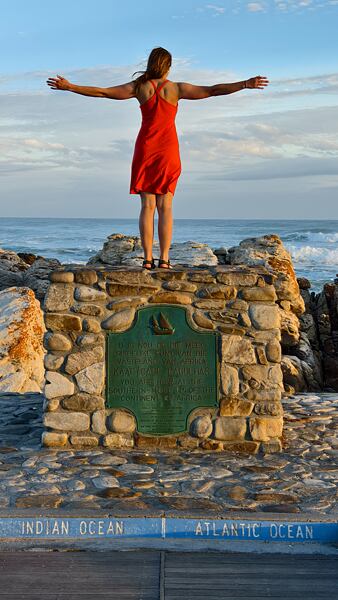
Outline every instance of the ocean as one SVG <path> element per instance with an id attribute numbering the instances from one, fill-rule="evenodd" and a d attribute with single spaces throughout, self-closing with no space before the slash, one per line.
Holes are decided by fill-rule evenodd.
<path id="1" fill-rule="evenodd" d="M 307 277 L 311 282 L 313 292 L 321 290 L 323 283 L 334 279 L 338 270 L 338 220 L 246 220 L 174 219 L 173 242 L 194 241 L 206 243 L 213 249 L 222 246 L 228 248 L 239 243 L 242 239 L 269 234 L 278 234 L 292 257 L 297 276 Z M 138 219 L 41 218 L 0 218 L 0 248 L 12 250 L 16 252 L 30 252 L 49 258 L 56 258 L 63 263 L 84 263 L 101 248 L 107 236 L 113 233 L 120 233 L 128 235 L 139 235 Z M 155 220 L 155 238 L 158 239 L 156 224 Z"/>

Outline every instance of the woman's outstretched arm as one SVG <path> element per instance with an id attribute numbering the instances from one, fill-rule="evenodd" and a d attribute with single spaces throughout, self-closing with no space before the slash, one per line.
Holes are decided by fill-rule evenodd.
<path id="1" fill-rule="evenodd" d="M 178 87 L 179 99 L 190 99 L 190 100 L 207 98 L 209 97 L 230 94 L 245 89 L 263 89 L 269 82 L 266 77 L 257 76 L 247 80 L 231 83 L 216 84 L 211 86 L 203 86 L 193 85 L 189 83 L 181 82 L 177 83 Z"/>
<path id="2" fill-rule="evenodd" d="M 106 88 L 90 86 L 80 86 L 72 83 L 61 76 L 57 75 L 57 78 L 49 78 L 46 83 L 53 89 L 65 90 L 87 96 L 123 100 L 135 97 L 134 88 L 134 82 L 130 82 L 115 86 Z"/>

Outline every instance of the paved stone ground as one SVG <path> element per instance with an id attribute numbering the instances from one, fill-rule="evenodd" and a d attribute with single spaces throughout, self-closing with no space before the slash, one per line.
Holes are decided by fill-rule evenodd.
<path id="1" fill-rule="evenodd" d="M 73 509 L 112 509 L 116 515 L 127 513 L 131 515 L 174 511 L 184 513 L 203 512 L 222 514 L 226 511 L 289 513 L 307 513 L 318 510 L 318 514 L 336 518 L 338 512 L 337 474 L 338 440 L 338 394 L 300 394 L 284 399 L 285 420 L 283 453 L 256 455 L 191 451 L 149 452 L 96 449 L 90 450 L 53 450 L 41 447 L 43 394 L 0 394 L 0 508 L 44 508 Z"/>

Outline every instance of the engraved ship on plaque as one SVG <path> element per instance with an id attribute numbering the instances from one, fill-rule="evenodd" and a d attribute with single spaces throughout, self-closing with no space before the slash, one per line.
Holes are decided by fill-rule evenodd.
<path id="1" fill-rule="evenodd" d="M 175 328 L 171 325 L 169 321 L 161 311 L 159 314 L 158 321 L 154 315 L 153 314 L 150 320 L 151 322 L 151 327 L 155 335 L 164 335 L 173 334 L 175 330 Z"/>

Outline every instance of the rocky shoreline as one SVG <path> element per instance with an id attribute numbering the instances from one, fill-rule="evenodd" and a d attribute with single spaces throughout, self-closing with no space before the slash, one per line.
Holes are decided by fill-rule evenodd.
<path id="1" fill-rule="evenodd" d="M 326 283 L 320 293 L 311 292 L 311 282 L 304 278 L 297 278 L 290 257 L 278 235 L 271 234 L 256 238 L 248 238 L 232 248 L 210 248 L 207 244 L 191 241 L 172 244 L 170 255 L 174 269 L 184 266 L 203 267 L 223 264 L 251 266 L 260 265 L 268 269 L 274 277 L 281 322 L 282 365 L 285 395 L 304 392 L 338 392 L 338 279 Z M 14 392 L 21 393 L 43 391 L 45 349 L 43 345 L 43 338 L 46 331 L 43 316 L 43 305 L 46 291 L 50 283 L 50 274 L 53 270 L 76 266 L 65 264 L 56 259 L 0 249 L 0 393 Z M 140 239 L 136 236 L 126 236 L 117 233 L 109 236 L 100 251 L 81 267 L 141 266 L 143 255 Z M 158 257 L 158 244 L 154 243 L 154 258 Z"/>

